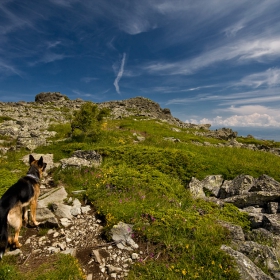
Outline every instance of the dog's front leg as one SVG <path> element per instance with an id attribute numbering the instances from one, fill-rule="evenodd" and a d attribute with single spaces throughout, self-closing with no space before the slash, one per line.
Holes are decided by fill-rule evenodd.
<path id="1" fill-rule="evenodd" d="M 34 198 L 30 203 L 30 209 L 31 219 L 34 225 L 37 226 L 40 224 L 40 223 L 36 221 L 36 217 L 37 201 L 35 197 Z"/>

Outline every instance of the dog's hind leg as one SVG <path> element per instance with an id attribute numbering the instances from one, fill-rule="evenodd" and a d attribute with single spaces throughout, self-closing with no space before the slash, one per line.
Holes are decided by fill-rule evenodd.
<path id="1" fill-rule="evenodd" d="M 22 210 L 20 205 L 18 205 L 13 208 L 10 211 L 8 215 L 8 222 L 10 226 L 14 228 L 15 232 L 15 234 L 14 238 L 10 237 L 9 237 L 8 241 L 11 246 L 16 246 L 14 247 L 19 248 L 23 245 L 21 245 L 18 240 L 19 239 L 19 235 L 22 225 Z"/>

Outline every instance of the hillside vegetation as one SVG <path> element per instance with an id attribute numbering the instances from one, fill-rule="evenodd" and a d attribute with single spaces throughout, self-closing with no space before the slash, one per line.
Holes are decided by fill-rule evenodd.
<path id="1" fill-rule="evenodd" d="M 53 125 L 50 129 L 58 132 L 52 145 L 36 148 L 35 153 L 53 153 L 55 161 L 68 157 L 76 150 L 95 150 L 103 156 L 102 166 L 98 168 L 68 169 L 53 169 L 53 175 L 56 182 L 63 182 L 69 192 L 75 190 L 86 190 L 82 198 L 90 202 L 94 207 L 100 219 L 104 221 L 104 235 L 109 239 L 108 230 L 120 221 L 134 225 L 134 237 L 137 242 L 149 248 L 149 257 L 138 261 L 129 273 L 128 279 L 239 279 L 233 260 L 220 249 L 221 245 L 230 243 L 229 232 L 217 222 L 226 221 L 239 225 L 245 230 L 250 230 L 250 224 L 246 215 L 230 204 L 220 207 L 214 203 L 193 199 L 188 190 L 188 184 L 192 177 L 203 179 L 206 175 L 221 174 L 226 179 L 232 179 L 241 173 L 257 177 L 265 173 L 280 182 L 279 166 L 280 158 L 270 153 L 227 147 L 199 146 L 192 143 L 207 141 L 214 144 L 223 141 L 194 135 L 185 129 L 178 132 L 172 130 L 172 125 L 156 120 L 151 120 L 141 117 L 129 117 L 119 120 L 113 120 L 109 118 L 99 119 L 99 123 L 91 126 L 94 130 L 98 129 L 98 133 L 90 133 L 83 131 L 76 131 L 70 123 Z M 18 163 L 21 155 L 27 151 L 7 152 L 7 159 L 1 158 L 0 166 L 1 178 L 5 178 L 1 185 L 1 193 L 22 174 L 24 167 Z M 163 139 L 169 137 L 178 138 L 180 142 L 174 142 Z M 34 278 L 29 279 L 59 279 L 57 278 Z M 11 169 L 17 169 L 18 173 L 11 173 Z M 60 279 L 81 279 L 68 277 Z M 143 137 L 140 142 L 138 136 Z"/>

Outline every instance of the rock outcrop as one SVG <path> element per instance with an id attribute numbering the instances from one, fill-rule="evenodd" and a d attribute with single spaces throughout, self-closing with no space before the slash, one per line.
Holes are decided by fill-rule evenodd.
<path id="1" fill-rule="evenodd" d="M 232 248 L 222 245 L 222 249 L 235 258 L 237 263 L 238 269 L 242 275 L 242 279 L 280 279 L 279 249 L 280 243 L 280 209 L 279 205 L 280 197 L 280 183 L 268 176 L 264 174 L 257 178 L 248 175 L 242 174 L 231 180 L 223 180 L 222 175 L 211 175 L 200 181 L 194 177 L 189 184 L 189 190 L 193 197 L 208 200 L 216 203 L 222 207 L 226 203 L 230 203 L 240 208 L 240 211 L 246 212 L 251 223 L 252 231 L 248 232 L 244 234 L 241 228 L 234 225 L 230 225 L 223 222 L 220 223 L 229 230 L 233 244 Z M 270 274 L 267 275 L 259 269 L 264 269 Z"/>

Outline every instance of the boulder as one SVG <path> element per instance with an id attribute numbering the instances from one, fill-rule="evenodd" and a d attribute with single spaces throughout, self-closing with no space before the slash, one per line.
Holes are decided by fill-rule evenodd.
<path id="1" fill-rule="evenodd" d="M 203 189 L 203 184 L 197 179 L 193 177 L 192 178 L 189 184 L 189 188 L 191 195 L 195 198 L 204 198 L 206 197 L 204 192 Z"/>
<path id="2" fill-rule="evenodd" d="M 55 102 L 63 100 L 67 100 L 68 98 L 67 96 L 62 94 L 59 92 L 41 92 L 35 96 L 35 102 L 41 102 L 39 103 L 50 102 Z"/>
<path id="3" fill-rule="evenodd" d="M 121 249 L 131 250 L 136 249 L 139 247 L 138 244 L 136 244 L 132 238 L 132 225 L 126 224 L 122 222 L 117 223 L 119 224 L 113 226 L 113 227 L 110 231 L 112 238 L 115 241 L 118 248 Z"/>
<path id="4" fill-rule="evenodd" d="M 280 267 L 276 254 L 275 249 L 266 245 L 263 245 L 253 241 L 248 241 L 244 242 L 239 246 L 238 251 L 244 254 L 259 267 L 267 269 L 268 272 L 272 275 L 274 275 L 274 279 L 280 279 L 276 276 L 278 275 L 280 271 Z"/>
<path id="5" fill-rule="evenodd" d="M 211 192 L 210 193 L 216 197 L 219 197 L 220 189 L 222 185 L 224 180 L 222 175 L 210 175 L 206 177 L 201 181 L 204 190 Z"/>
<path id="6" fill-rule="evenodd" d="M 280 183 L 275 180 L 271 177 L 267 175 L 263 174 L 256 180 L 254 186 L 249 190 L 252 192 L 262 191 L 269 192 L 280 192 Z"/>
<path id="7" fill-rule="evenodd" d="M 240 252 L 237 251 L 228 246 L 222 244 L 221 249 L 234 258 L 235 261 L 237 266 L 237 270 L 239 271 L 240 277 L 241 280 L 257 280 L 255 279 L 262 280 L 273 280 L 273 278 L 264 273 L 261 269 L 256 266 L 249 258 Z"/>
<path id="8" fill-rule="evenodd" d="M 245 194 L 249 192 L 253 186 L 255 182 L 255 180 L 252 176 L 243 174 L 238 176 L 231 181 L 225 181 L 220 189 L 220 198 L 225 198 L 237 195 L 240 195 Z"/>
<path id="9" fill-rule="evenodd" d="M 231 203 L 240 208 L 245 208 L 245 207 L 257 205 L 261 207 L 266 207 L 267 203 L 273 201 L 277 201 L 280 197 L 280 193 L 278 192 L 271 192 L 259 191 L 257 192 L 250 192 L 246 194 L 237 195 L 224 199 L 224 202 L 229 203 Z"/>

